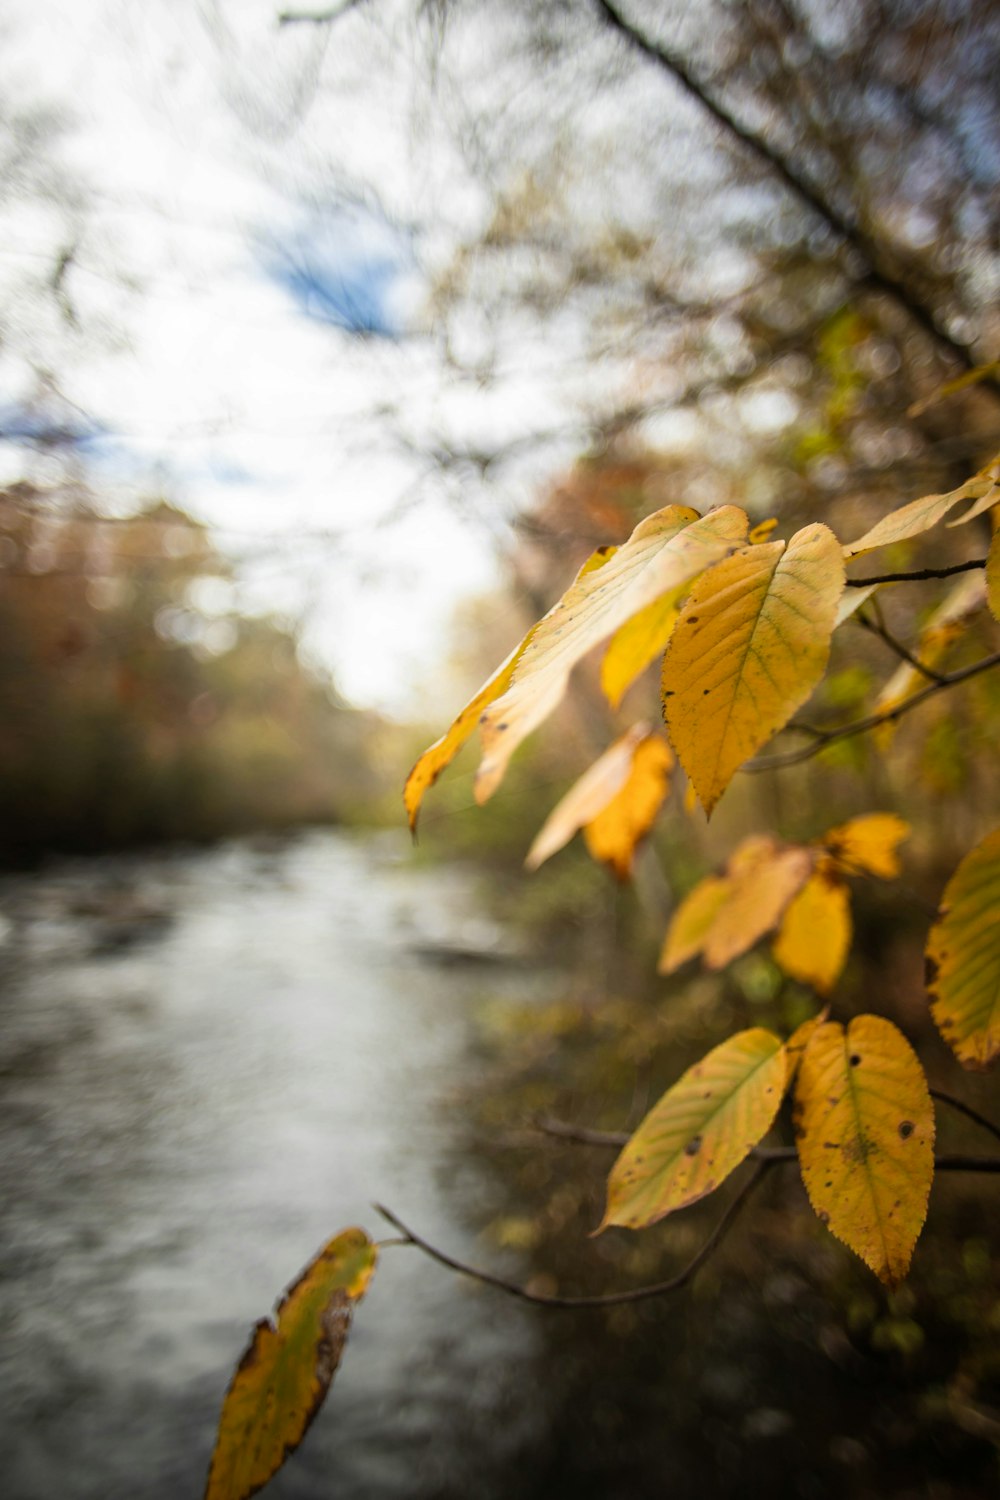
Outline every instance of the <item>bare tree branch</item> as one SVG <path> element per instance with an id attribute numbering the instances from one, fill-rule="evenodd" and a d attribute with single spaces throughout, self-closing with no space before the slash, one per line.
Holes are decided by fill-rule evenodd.
<path id="1" fill-rule="evenodd" d="M 365 0 L 343 0 L 342 4 L 320 11 L 280 11 L 277 16 L 278 25 L 304 24 L 325 25 L 333 23 L 362 4 Z"/>
<path id="2" fill-rule="evenodd" d="M 838 727 L 820 731 L 820 737 L 814 737 L 811 744 L 799 750 L 785 752 L 748 761 L 740 769 L 745 772 L 756 773 L 779 769 L 806 761 L 820 753 L 830 744 L 866 732 L 883 724 L 895 722 L 931 697 L 965 681 L 1000 664 L 1000 651 L 973 663 L 966 667 L 944 675 L 890 710 L 874 714 Z"/>
<path id="3" fill-rule="evenodd" d="M 930 1092 L 932 1097 L 961 1113 L 988 1132 L 1000 1142 L 1000 1127 L 965 1102 L 943 1091 L 931 1088 Z"/>
<path id="4" fill-rule="evenodd" d="M 684 1268 L 674 1276 L 661 1282 L 614 1293 L 565 1297 L 533 1292 L 523 1285 L 473 1267 L 436 1248 L 412 1230 L 389 1209 L 379 1204 L 373 1205 L 377 1212 L 404 1236 L 405 1240 L 445 1267 L 521 1300 L 542 1306 L 565 1309 L 585 1309 L 615 1306 L 647 1300 L 674 1292 L 686 1285 L 706 1262 L 728 1233 L 738 1214 L 773 1162 L 757 1162 L 754 1172 L 730 1203 L 708 1238 Z"/>
<path id="5" fill-rule="evenodd" d="M 977 363 L 968 346 L 954 337 L 942 324 L 933 309 L 887 264 L 881 246 L 863 229 L 856 216 L 841 213 L 819 186 L 807 178 L 800 168 L 756 130 L 738 121 L 702 81 L 698 80 L 685 60 L 650 38 L 628 21 L 610 0 L 594 0 L 605 22 L 622 38 L 665 71 L 731 136 L 737 140 L 845 243 L 855 249 L 868 264 L 867 280 L 908 312 L 909 317 L 966 369 L 973 369 Z"/>
<path id="6" fill-rule="evenodd" d="M 895 637 L 881 619 L 874 620 L 860 613 L 854 616 L 858 624 L 882 640 L 902 660 L 923 676 L 931 681 L 942 684 L 946 681 L 944 675 L 924 664 L 901 642 Z"/>

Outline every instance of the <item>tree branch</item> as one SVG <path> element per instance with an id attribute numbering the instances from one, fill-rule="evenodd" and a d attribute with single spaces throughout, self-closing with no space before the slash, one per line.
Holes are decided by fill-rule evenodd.
<path id="1" fill-rule="evenodd" d="M 851 579 L 846 579 L 846 588 L 863 588 L 873 584 L 916 581 L 922 581 L 947 577 L 984 567 L 987 559 L 974 559 L 969 561 L 941 568 L 929 568 L 907 572 L 900 572 L 870 577 Z"/>
<path id="2" fill-rule="evenodd" d="M 967 370 L 977 365 L 968 346 L 949 333 L 933 311 L 899 275 L 885 264 L 880 246 L 862 227 L 855 216 L 841 213 L 817 185 L 809 180 L 795 164 L 761 134 L 736 119 L 702 81 L 697 79 L 684 59 L 649 38 L 623 16 L 611 0 L 595 0 L 604 21 L 622 38 L 669 74 L 719 124 L 787 187 L 791 192 L 844 241 L 864 257 L 869 267 L 866 280 L 905 309 L 912 319 Z"/>
<path id="3" fill-rule="evenodd" d="M 858 624 L 881 639 L 902 660 L 927 679 L 938 684 L 944 684 L 945 679 L 944 675 L 924 664 L 901 642 L 893 635 L 881 620 L 874 620 L 860 613 L 855 616 Z"/>
<path id="4" fill-rule="evenodd" d="M 762 1161 L 757 1163 L 755 1170 L 729 1205 L 704 1243 L 684 1268 L 674 1276 L 661 1282 L 614 1293 L 565 1297 L 533 1292 L 520 1284 L 478 1269 L 458 1260 L 433 1246 L 405 1224 L 389 1208 L 375 1204 L 376 1211 L 404 1236 L 405 1240 L 445 1267 L 526 1302 L 553 1308 L 584 1309 L 617 1306 L 655 1298 L 679 1290 L 690 1281 L 724 1239 L 741 1209 L 773 1163 Z"/>
<path id="5" fill-rule="evenodd" d="M 741 771 L 753 774 L 782 768 L 803 762 L 822 752 L 830 744 L 864 733 L 881 725 L 894 722 L 911 711 L 929 698 L 1000 664 L 1000 651 L 966 667 L 941 676 L 941 680 L 932 682 L 893 709 L 871 715 L 838 727 L 821 731 L 822 737 L 813 739 L 809 745 L 798 750 L 785 752 L 748 761 L 741 767 Z"/>
<path id="6" fill-rule="evenodd" d="M 536 1127 L 547 1135 L 584 1144 L 619 1149 L 631 1138 L 627 1132 L 606 1132 L 578 1126 L 548 1117 L 536 1119 Z M 964 1171 L 987 1174 L 1000 1174 L 1000 1158 L 981 1157 L 964 1154 L 942 1154 L 935 1157 L 935 1171 Z M 754 1147 L 749 1154 L 749 1159 L 764 1167 L 795 1162 L 799 1156 L 795 1147 Z M 931 1096 L 948 1104 L 966 1114 L 1000 1140 L 1000 1129 L 961 1101 L 931 1088 Z"/>
<path id="7" fill-rule="evenodd" d="M 933 1098 L 945 1104 L 959 1112 L 988 1132 L 1000 1142 L 1000 1128 L 974 1108 L 963 1101 L 947 1093 L 931 1088 L 930 1093 Z"/>
<path id="8" fill-rule="evenodd" d="M 362 4 L 365 0 L 344 0 L 341 4 L 322 11 L 280 11 L 277 16 L 278 25 L 283 26 L 300 23 L 318 25 L 331 24 Z"/>

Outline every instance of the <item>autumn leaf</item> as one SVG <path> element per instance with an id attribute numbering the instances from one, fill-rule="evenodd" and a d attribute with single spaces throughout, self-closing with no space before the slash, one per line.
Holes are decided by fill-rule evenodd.
<path id="1" fill-rule="evenodd" d="M 800 1024 L 785 1043 L 786 1067 L 786 1091 L 793 1084 L 802 1057 L 813 1035 L 827 1020 L 829 1013 L 829 1006 L 825 1006 L 819 1013 Z"/>
<path id="2" fill-rule="evenodd" d="M 461 711 L 444 735 L 423 752 L 409 773 L 404 789 L 404 802 L 411 832 L 415 832 L 420 809 L 424 795 L 463 747 L 479 723 L 484 710 L 508 689 L 517 666 L 542 622 L 538 622 L 526 635 L 495 672 Z M 617 550 L 612 547 L 602 547 L 593 552 L 576 577 L 575 584 L 607 563 Z"/>
<path id="3" fill-rule="evenodd" d="M 859 588 L 846 588 L 839 601 L 835 616 L 834 629 L 838 628 L 857 613 L 860 608 L 883 586 L 875 583 Z"/>
<path id="4" fill-rule="evenodd" d="M 773 948 L 773 957 L 783 971 L 792 978 L 813 987 L 820 995 L 828 995 L 842 972 L 850 947 L 852 932 L 849 889 L 827 863 L 816 870 L 785 910 Z"/>
<path id="5" fill-rule="evenodd" d="M 800 846 L 783 845 L 766 834 L 745 839 L 731 857 L 724 877 L 710 877 L 694 888 L 676 912 L 669 926 L 658 970 L 668 974 L 701 951 L 707 967 L 718 970 L 745 951 L 776 925 L 790 901 L 808 878 L 815 862 L 812 852 Z"/>
<path id="6" fill-rule="evenodd" d="M 354 1228 L 342 1231 L 324 1247 L 285 1294 L 275 1310 L 277 1321 L 260 1320 L 235 1372 L 224 1401 L 204 1500 L 244 1500 L 262 1488 L 296 1449 L 323 1402 L 342 1355 L 354 1307 L 366 1291 L 375 1266 L 377 1251 L 363 1230 Z"/>
<path id="7" fill-rule="evenodd" d="M 745 1158 L 772 1125 L 785 1089 L 785 1049 L 779 1038 L 768 1030 L 756 1027 L 730 1037 L 691 1069 L 659 1100 L 624 1147 L 609 1176 L 607 1207 L 600 1229 L 613 1225 L 642 1228 L 712 1192 Z"/>
<path id="8" fill-rule="evenodd" d="M 596 645 L 614 633 L 635 614 L 666 594 L 677 598 L 696 576 L 745 542 L 747 521 L 744 511 L 727 505 L 702 518 L 687 507 L 670 506 L 644 519 L 599 574 L 579 578 L 535 630 L 515 668 L 509 688 L 486 709 L 481 718 L 482 758 L 473 789 L 477 802 L 484 803 L 498 787 L 514 750 L 562 700 L 573 667 Z"/>
<path id="9" fill-rule="evenodd" d="M 667 647 L 662 675 L 664 713 L 671 742 L 709 815 L 737 769 L 779 730 L 812 692 L 825 668 L 844 576 L 840 545 L 829 528 L 816 523 L 797 532 L 788 543 L 766 543 L 743 549 L 711 569 L 694 584 Z"/>
<path id="10" fill-rule="evenodd" d="M 732 884 L 728 878 L 711 876 L 699 882 L 688 894 L 678 907 L 669 925 L 658 965 L 658 973 L 670 974 L 701 952 L 708 934 L 725 902 L 729 900 Z"/>
<path id="11" fill-rule="evenodd" d="M 996 530 L 992 538 L 986 563 L 985 576 L 988 606 L 994 618 L 1000 622 L 1000 530 Z"/>
<path id="12" fill-rule="evenodd" d="M 996 486 L 995 461 L 970 479 L 950 492 L 924 496 L 888 514 L 860 538 L 844 546 L 844 555 L 849 558 L 882 546 L 898 543 L 920 535 L 939 523 L 962 499 L 971 499 L 978 502 Z M 960 519 L 962 523 L 973 518 L 971 510 Z"/>
<path id="13" fill-rule="evenodd" d="M 847 874 L 865 873 L 891 880 L 900 874 L 900 864 L 896 847 L 910 835 L 910 824 L 894 814 L 874 813 L 860 816 L 826 831 L 816 842 L 830 854 L 838 866 Z"/>
<path id="14" fill-rule="evenodd" d="M 968 1069 L 985 1070 L 1000 1056 L 1000 830 L 993 832 L 964 857 L 946 886 L 938 915 L 929 935 L 926 950 L 927 984 L 932 1000 L 931 1010 L 938 1028 L 960 1062 Z"/>
<path id="15" fill-rule="evenodd" d="M 665 741 L 645 724 L 635 725 L 592 765 L 553 810 L 532 845 L 524 864 L 532 871 L 564 846 L 580 828 L 585 829 L 588 847 L 595 858 L 609 864 L 623 880 L 629 877 L 634 849 L 650 829 L 665 796 L 673 757 Z"/>
<path id="16" fill-rule="evenodd" d="M 949 648 L 963 634 L 967 621 L 982 607 L 986 597 L 986 583 L 982 573 L 966 575 L 948 594 L 926 623 L 919 636 L 914 655 L 923 666 L 933 670 L 940 664 Z M 927 684 L 928 677 L 908 662 L 902 662 L 880 692 L 875 705 L 876 711 L 888 714 Z M 894 724 L 887 723 L 878 727 L 876 737 L 883 746 L 891 740 Z"/>
<path id="17" fill-rule="evenodd" d="M 882 1017 L 866 1015 L 854 1018 L 845 1030 L 839 1023 L 828 1022 L 815 1031 L 803 1054 L 795 1087 L 794 1118 L 802 1176 L 811 1203 L 819 1218 L 887 1284 L 894 1287 L 905 1276 L 925 1217 L 933 1172 L 934 1114 L 922 1066 L 901 1031 Z"/>
<path id="18" fill-rule="evenodd" d="M 648 735 L 636 748 L 630 773 L 625 784 L 604 810 L 584 826 L 584 839 L 591 856 L 599 862 L 607 864 L 621 881 L 630 880 L 635 850 L 651 829 L 669 788 L 669 774 L 674 764 L 673 754 L 661 735 Z"/>
<path id="19" fill-rule="evenodd" d="M 679 615 L 679 609 L 672 592 L 654 601 L 620 627 L 609 643 L 602 660 L 600 678 L 601 688 L 612 708 L 618 708 L 625 693 L 647 667 L 662 654 Z"/>

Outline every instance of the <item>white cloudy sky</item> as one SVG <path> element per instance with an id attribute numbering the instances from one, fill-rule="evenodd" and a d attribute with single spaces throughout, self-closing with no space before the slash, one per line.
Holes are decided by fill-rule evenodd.
<path id="1" fill-rule="evenodd" d="M 9 411 L 37 394 L 37 369 L 52 368 L 63 394 L 102 429 L 84 459 L 91 483 L 125 494 L 158 486 L 225 531 L 234 549 L 253 556 L 247 572 L 259 601 L 309 606 L 307 641 L 330 662 L 351 699 L 407 712 L 443 644 L 456 597 L 489 586 L 498 574 L 488 531 L 431 478 L 411 505 L 420 465 L 372 414 L 381 404 L 404 403 L 404 428 L 417 450 L 426 439 L 460 432 L 486 441 L 527 421 L 543 427 L 561 416 L 543 368 L 529 353 L 500 397 L 453 386 L 444 378 L 408 233 L 342 207 L 347 197 L 372 186 L 403 223 L 421 221 L 420 259 L 445 257 L 455 232 L 474 227 L 485 208 L 423 108 L 412 34 L 352 16 L 329 33 L 309 27 L 277 28 L 273 0 L 7 0 L 2 23 L 5 108 L 50 107 L 65 119 L 53 153 L 80 206 L 13 195 L 4 202 L 0 280 L 8 337 L 0 355 L 0 405 Z M 377 314 L 409 330 L 404 339 L 362 338 L 330 324 L 323 288 L 352 280 L 359 263 L 378 276 Z M 61 245 L 78 246 L 64 282 L 80 331 L 52 313 L 47 322 L 19 289 L 50 272 Z M 27 471 L 45 479 L 53 460 L 8 447 L 0 451 L 0 478 Z M 304 267 L 317 286 L 297 296 L 286 272 Z"/>

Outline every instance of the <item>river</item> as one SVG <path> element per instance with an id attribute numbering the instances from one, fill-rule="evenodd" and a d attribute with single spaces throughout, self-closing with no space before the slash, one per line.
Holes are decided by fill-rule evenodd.
<path id="1" fill-rule="evenodd" d="M 448 1097 L 462 1060 L 476 969 L 435 962 L 433 948 L 487 946 L 494 936 L 471 907 L 468 882 L 456 876 L 406 873 L 382 847 L 318 833 L 275 848 L 239 842 L 213 851 L 72 863 L 4 883 L 0 1034 L 2 1179 L 3 1408 L 0 1425 L 5 1500 L 176 1500 L 201 1493 L 222 1393 L 251 1326 L 310 1255 L 337 1229 L 356 1223 L 386 1233 L 370 1203 L 384 1201 L 460 1252 L 474 1249 L 441 1176 L 449 1145 Z M 521 1442 L 532 1414 L 499 1429 L 492 1421 L 498 1383 L 530 1350 L 533 1330 L 522 1312 L 461 1291 L 448 1275 L 399 1250 L 385 1254 L 326 1408 L 299 1454 L 272 1486 L 274 1496 L 466 1494 L 464 1466 L 480 1418 L 491 1426 L 490 1449 Z M 446 1436 L 459 1409 L 463 1431 Z"/>

